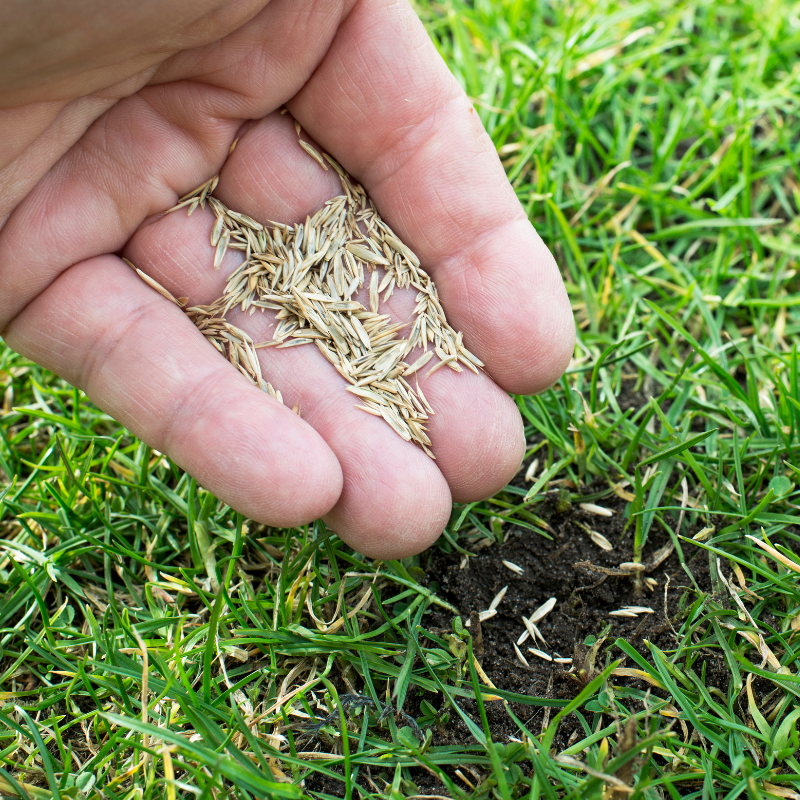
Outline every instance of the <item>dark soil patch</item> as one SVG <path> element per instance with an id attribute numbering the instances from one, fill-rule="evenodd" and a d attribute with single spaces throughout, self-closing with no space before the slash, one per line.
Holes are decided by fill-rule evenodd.
<path id="1" fill-rule="evenodd" d="M 547 661 L 527 651 L 532 646 L 553 656 L 570 658 L 580 668 L 589 649 L 584 641 L 611 626 L 597 660 L 598 669 L 623 654 L 612 642 L 621 637 L 649 659 L 648 640 L 664 651 L 675 649 L 682 610 L 698 596 L 695 588 L 674 551 L 660 566 L 645 574 L 657 584 L 637 597 L 633 578 L 600 571 L 619 572 L 619 564 L 632 561 L 632 534 L 625 535 L 624 501 L 614 496 L 601 502 L 615 513 L 610 517 L 599 516 L 574 505 L 558 511 L 554 500 L 537 509 L 553 529 L 552 540 L 523 528 L 509 530 L 501 546 L 486 547 L 465 565 L 460 553 L 435 555 L 427 569 L 429 580 L 438 583 L 438 593 L 459 609 L 466 618 L 487 608 L 504 585 L 509 587 L 494 617 L 480 624 L 483 654 L 481 661 L 484 671 L 497 688 L 537 697 L 573 698 L 582 687 L 568 665 Z M 530 666 L 524 667 L 513 646 L 525 629 L 521 617 L 529 615 L 551 597 L 557 598 L 555 608 L 537 624 L 547 644 L 528 639 L 520 647 Z M 729 674 L 723 659 L 710 652 L 705 656 L 706 683 L 726 691 Z M 708 561 L 703 553 L 687 554 L 695 556 L 687 565 L 702 592 L 711 592 Z M 513 710 L 535 734 L 540 732 L 547 711 L 522 706 Z M 571 736 L 579 730 L 577 719 L 566 718 L 561 725 L 553 746 L 559 750 L 568 746 Z M 519 733 L 498 702 L 496 742 Z M 628 618 L 608 615 L 626 606 L 649 606 L 655 612 Z M 660 540 L 654 528 L 643 556 L 646 563 L 668 540 L 666 533 Z M 586 528 L 599 532 L 614 544 L 614 549 L 606 552 L 591 540 Z M 634 678 L 615 677 L 614 684 L 663 693 Z M 518 575 L 502 563 L 507 560 L 525 570 Z"/>
<path id="2" fill-rule="evenodd" d="M 611 626 L 596 662 L 599 670 L 609 661 L 624 656 L 612 643 L 621 637 L 648 658 L 647 640 L 666 652 L 675 648 L 683 611 L 697 598 L 697 591 L 674 552 L 648 575 L 657 585 L 636 597 L 634 580 L 594 569 L 618 570 L 619 564 L 632 561 L 632 533 L 625 534 L 625 501 L 614 496 L 599 501 L 615 513 L 610 517 L 599 516 L 554 497 L 535 509 L 552 527 L 552 540 L 526 529 L 509 528 L 502 545 L 487 545 L 465 564 L 461 553 L 430 550 L 424 565 L 428 585 L 460 611 L 465 622 L 473 612 L 484 611 L 504 586 L 509 587 L 493 618 L 480 624 L 480 637 L 476 637 L 475 616 L 470 627 L 483 669 L 496 688 L 540 698 L 574 698 L 582 686 L 569 673 L 570 665 L 549 662 L 527 652 L 535 644 L 530 639 L 520 646 L 530 665 L 525 668 L 514 651 L 514 644 L 525 629 L 520 617 L 529 615 L 551 597 L 557 598 L 555 608 L 537 624 L 547 644 L 535 646 L 553 655 L 570 658 L 582 665 L 589 649 L 584 641 Z M 434 745 L 471 747 L 476 744 L 464 722 L 450 709 L 447 725 L 431 726 Z M 490 702 L 485 705 L 493 740 L 502 743 L 521 735 L 502 702 Z M 709 650 L 702 655 L 707 684 L 726 692 L 729 673 L 722 657 Z M 536 735 L 557 710 L 511 703 L 509 708 Z M 711 592 L 708 560 L 703 552 L 689 553 L 687 566 L 702 592 Z M 569 746 L 582 732 L 578 719 L 573 714 L 562 721 L 552 746 L 559 751 Z M 443 713 L 448 711 L 441 695 L 408 694 L 404 709 L 417 718 L 423 699 Z M 452 617 L 435 606 L 425 617 L 425 628 L 438 635 L 452 630 Z M 413 780 L 420 794 L 449 794 L 429 772 L 413 769 Z M 665 693 L 637 679 L 615 676 L 614 684 L 665 697 Z M 670 539 L 653 528 L 644 556 L 645 563 Z M 647 606 L 655 612 L 632 618 L 608 616 L 625 605 Z M 605 551 L 592 541 L 585 528 L 599 532 L 614 544 L 613 551 Z M 343 785 L 331 780 L 317 786 L 320 776 L 313 777 L 314 789 L 341 795 Z M 474 700 L 459 700 L 460 707 L 480 726 L 479 712 Z M 517 575 L 502 562 L 517 564 L 524 572 Z M 631 701 L 632 711 L 640 710 L 638 701 Z M 683 528 L 684 535 L 697 532 Z"/>

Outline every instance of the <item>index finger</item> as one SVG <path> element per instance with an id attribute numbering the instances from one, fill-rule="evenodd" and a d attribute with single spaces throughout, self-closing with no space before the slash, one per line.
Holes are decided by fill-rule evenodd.
<path id="1" fill-rule="evenodd" d="M 316 140 L 340 160 L 344 167 L 361 181 L 387 221 L 420 257 L 423 266 L 434 278 L 452 325 L 464 331 L 466 344 L 487 364 L 487 371 L 503 388 L 513 392 L 537 392 L 558 379 L 573 353 L 574 325 L 568 299 L 554 259 L 531 225 L 507 179 L 496 152 L 468 98 L 445 65 L 409 4 L 388 0 L 361 0 L 352 8 L 317 71 L 289 105 L 290 111 Z"/>

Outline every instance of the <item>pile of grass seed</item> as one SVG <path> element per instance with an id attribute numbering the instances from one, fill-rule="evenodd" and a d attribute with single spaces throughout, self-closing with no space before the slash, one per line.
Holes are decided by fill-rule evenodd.
<path id="1" fill-rule="evenodd" d="M 244 250 L 245 260 L 229 275 L 223 295 L 213 303 L 185 308 L 186 312 L 213 346 L 255 384 L 282 402 L 281 394 L 263 376 L 256 350 L 267 347 L 285 348 L 314 344 L 349 384 L 346 389 L 358 398 L 357 408 L 384 419 L 399 436 L 420 446 L 433 459 L 425 424 L 434 412 L 417 380 L 420 371 L 437 355 L 439 361 L 427 371 L 426 377 L 444 366 L 461 373 L 463 365 L 477 373 L 483 363 L 463 345 L 463 336 L 449 325 L 431 277 L 421 268 L 419 260 L 382 219 L 366 193 L 330 155 L 321 156 L 309 143 L 299 140 L 304 150 L 327 171 L 329 163 L 340 177 L 343 193 L 327 201 L 317 213 L 295 226 L 270 221 L 270 229 L 248 216 L 230 209 L 212 194 L 219 179 L 217 175 L 181 199 L 172 210 L 186 208 L 189 214 L 207 204 L 216 216 L 209 240 L 215 251 L 214 268 L 219 268 L 228 249 Z M 236 307 L 253 315 L 257 310 L 275 310 L 278 323 L 271 341 L 257 343 L 244 331 L 226 320 L 226 314 Z M 413 323 L 393 322 L 391 315 L 380 311 L 395 289 L 417 289 Z M 185 298 L 177 299 L 138 269 L 144 280 L 178 305 L 185 306 Z M 368 285 L 369 309 L 355 298 L 359 290 Z M 422 351 L 410 364 L 405 360 L 419 347 Z M 398 337 L 411 324 L 407 338 Z"/>

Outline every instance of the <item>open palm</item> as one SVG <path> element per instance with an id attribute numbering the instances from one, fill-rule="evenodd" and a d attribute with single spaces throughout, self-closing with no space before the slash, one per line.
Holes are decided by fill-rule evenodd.
<path id="1" fill-rule="evenodd" d="M 209 490 L 251 518 L 283 527 L 322 517 L 353 547 L 373 557 L 400 557 L 420 551 L 441 532 L 453 501 L 477 500 L 501 488 L 518 468 L 524 449 L 521 420 L 507 392 L 536 392 L 557 379 L 571 355 L 574 323 L 555 263 L 526 218 L 474 109 L 441 60 L 415 14 L 404 2 L 283 0 L 217 3 L 196 20 L 182 20 L 176 1 L 161 5 L 167 32 L 152 38 L 153 12 L 92 50 L 80 70 L 72 53 L 50 67 L 7 69 L 0 118 L 5 138 L 0 185 L 0 331 L 9 345 L 85 390 L 94 401 L 153 447 L 165 452 Z M 344 381 L 315 347 L 259 350 L 264 377 L 281 391 L 289 408 L 299 402 L 301 418 L 250 384 L 214 350 L 181 311 L 142 282 L 120 259 L 125 256 L 171 291 L 195 304 L 216 300 L 241 253 L 229 253 L 217 272 L 209 240 L 212 212 L 162 215 L 180 196 L 222 170 L 216 194 L 228 206 L 263 221 L 299 222 L 340 191 L 334 172 L 325 172 L 299 148 L 292 120 L 276 111 L 284 104 L 319 148 L 328 151 L 366 188 L 385 220 L 416 253 L 436 282 L 448 319 L 487 366 L 485 375 L 439 369 L 421 384 L 435 412 L 428 429 L 436 461 L 400 438 L 381 420 L 358 411 Z M 275 321 L 267 313 L 229 318 L 257 340 L 270 339 Z M 415 293 L 396 292 L 389 304 L 394 317 L 411 317 Z"/>

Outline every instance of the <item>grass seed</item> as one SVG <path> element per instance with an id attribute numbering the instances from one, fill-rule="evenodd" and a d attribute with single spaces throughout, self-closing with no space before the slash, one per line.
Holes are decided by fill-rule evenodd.
<path id="1" fill-rule="evenodd" d="M 534 623 L 538 622 L 542 619 L 555 607 L 557 600 L 555 597 L 551 597 L 537 609 L 533 613 L 530 618 L 530 622 Z"/>
<path id="2" fill-rule="evenodd" d="M 498 592 L 491 602 L 489 608 L 491 610 L 495 610 L 503 599 L 509 587 L 506 585 Z"/>
<path id="3" fill-rule="evenodd" d="M 218 270 L 229 248 L 245 252 L 245 259 L 229 276 L 222 297 L 209 305 L 191 307 L 186 313 L 218 351 L 224 354 L 246 377 L 277 399 L 281 397 L 262 376 L 256 350 L 274 346 L 279 350 L 313 343 L 348 383 L 348 389 L 367 401 L 356 408 L 383 419 L 403 440 L 412 441 L 434 459 L 425 425 L 433 412 L 418 383 L 413 387 L 402 378 L 415 374 L 437 354 L 438 362 L 427 374 L 426 378 L 445 365 L 460 373 L 459 361 L 474 371 L 484 364 L 463 346 L 463 335 L 450 327 L 439 302 L 436 288 L 413 252 L 392 232 L 364 191 L 335 160 L 298 138 L 300 147 L 323 168 L 333 167 L 340 179 L 343 193 L 327 201 L 315 214 L 296 226 L 270 222 L 271 230 L 247 215 L 228 208 L 212 194 L 219 180 L 217 175 L 181 199 L 171 210 L 209 206 L 215 216 L 209 239 L 215 250 L 213 265 Z M 226 313 L 237 306 L 244 310 L 269 309 L 277 312 L 272 341 L 255 343 L 242 331 L 224 322 Z M 399 336 L 409 323 L 393 324 L 389 315 L 378 313 L 396 287 L 417 290 L 416 318 L 406 339 Z M 146 275 L 138 273 L 151 287 L 180 306 L 180 302 Z M 366 283 L 369 294 L 369 309 L 353 297 Z M 418 346 L 425 350 L 410 366 L 404 359 Z"/>

